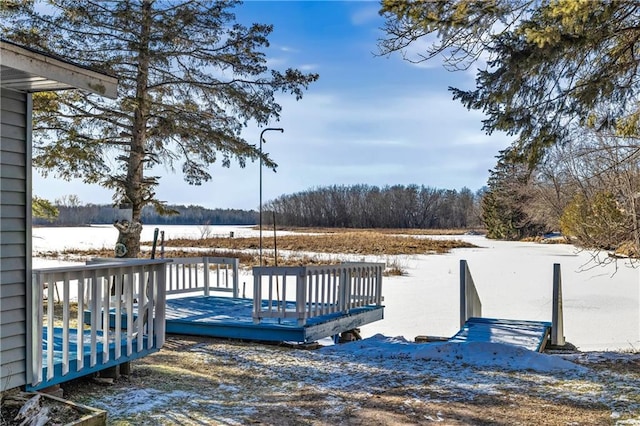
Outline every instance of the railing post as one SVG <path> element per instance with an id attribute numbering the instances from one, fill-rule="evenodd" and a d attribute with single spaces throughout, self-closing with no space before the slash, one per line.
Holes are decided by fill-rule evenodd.
<path id="1" fill-rule="evenodd" d="M 343 265 L 340 268 L 340 299 L 341 311 L 344 313 L 348 313 L 350 309 L 351 285 L 351 281 L 350 272 L 347 266 Z"/>
<path id="2" fill-rule="evenodd" d="M 565 340 L 563 326 L 562 288 L 561 279 L 561 271 L 560 264 L 553 264 L 553 290 L 552 313 L 552 318 L 551 341 L 552 345 L 561 346 L 565 345 Z"/>
<path id="3" fill-rule="evenodd" d="M 43 281 L 41 273 L 33 273 L 31 279 L 31 285 L 27 287 L 27 298 L 31 302 L 27 304 L 27 327 L 26 334 L 28 344 L 28 348 L 26 356 L 27 362 L 27 382 L 33 386 L 41 382 L 43 378 L 42 375 L 43 348 L 42 344 L 43 340 Z"/>
<path id="4" fill-rule="evenodd" d="M 459 274 L 460 278 L 460 298 L 459 300 L 460 304 L 459 308 L 460 320 L 460 328 L 466 323 L 467 317 L 467 308 L 466 310 L 467 303 L 466 296 L 467 294 L 466 289 L 467 283 L 466 281 L 467 277 L 466 273 L 467 269 L 467 264 L 466 260 L 460 260 Z"/>
<path id="5" fill-rule="evenodd" d="M 383 266 L 377 265 L 374 270 L 375 270 L 375 274 L 374 297 L 374 302 L 376 306 L 380 306 L 382 303 L 381 287 L 382 283 L 382 272 Z"/>
<path id="6" fill-rule="evenodd" d="M 306 321 L 306 286 L 308 275 L 306 268 L 302 268 L 302 269 L 296 278 L 296 314 L 298 325 L 304 325 Z M 286 300 L 282 302 L 285 304 L 285 309 L 282 311 L 286 310 Z"/>
<path id="7" fill-rule="evenodd" d="M 209 264 L 209 260 L 208 256 L 203 258 L 204 268 L 204 294 L 205 296 L 209 296 L 210 292 L 210 280 L 209 273 L 210 275 Z M 196 271 L 197 269 L 197 264 L 196 266 Z M 218 272 L 219 274 L 219 269 Z"/>
<path id="8" fill-rule="evenodd" d="M 156 291 L 157 302 L 155 306 L 156 311 L 154 321 L 156 321 L 155 329 L 158 337 L 157 340 L 157 346 L 158 348 L 162 347 L 165 341 L 166 329 L 165 317 L 166 315 L 165 311 L 166 299 L 166 287 L 165 283 L 166 277 L 166 268 L 164 264 L 160 264 L 155 266 L 156 271 L 157 269 Z"/>
<path id="9" fill-rule="evenodd" d="M 232 262 L 233 278 L 233 295 L 234 299 L 239 297 L 239 278 L 238 274 L 239 264 L 239 259 L 237 258 L 233 258 Z"/>
<path id="10" fill-rule="evenodd" d="M 255 268 L 254 266 L 253 273 L 254 282 L 253 289 L 253 302 L 254 310 L 253 315 L 254 323 L 260 323 L 262 296 L 261 281 L 262 283 L 262 273 L 261 268 Z"/>

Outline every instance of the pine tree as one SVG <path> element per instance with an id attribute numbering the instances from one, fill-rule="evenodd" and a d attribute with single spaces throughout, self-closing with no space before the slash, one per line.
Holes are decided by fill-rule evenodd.
<path id="1" fill-rule="evenodd" d="M 640 93 L 640 58 L 636 53 L 640 46 L 640 3 L 635 1 L 517 0 L 471 0 L 427 1 L 383 0 L 380 13 L 386 18 L 386 36 L 380 43 L 381 54 L 400 52 L 410 61 L 442 60 L 445 67 L 452 70 L 465 69 L 478 65 L 474 89 L 450 88 L 454 98 L 470 109 L 482 111 L 486 116 L 481 127 L 488 133 L 503 131 L 515 139 L 500 157 L 510 164 L 524 164 L 530 172 L 549 159 L 550 149 L 578 144 L 586 131 L 620 140 L 620 148 L 605 147 L 607 156 L 616 157 L 616 170 L 623 169 L 600 190 L 616 194 L 616 200 L 631 217 L 631 229 L 622 228 L 612 235 L 628 234 L 636 249 L 640 246 L 640 218 L 637 207 L 636 173 L 627 173 L 621 165 L 635 167 L 640 151 L 636 141 L 640 134 L 640 109 L 637 100 Z M 519 214 L 509 206 L 520 206 L 519 193 L 513 193 L 513 200 L 505 198 L 510 192 L 491 188 L 485 201 L 485 219 L 498 236 L 518 234 Z M 509 179 L 494 175 L 490 178 L 490 188 Z M 582 179 L 599 180 L 604 171 Z"/>
<path id="2" fill-rule="evenodd" d="M 136 257 L 139 252 L 141 226 L 137 226 L 143 207 L 150 204 L 163 211 L 164 203 L 156 199 L 155 190 L 159 183 L 159 177 L 148 175 L 152 166 L 161 164 L 173 170 L 179 167 L 187 183 L 197 185 L 212 179 L 207 167 L 218 161 L 226 168 L 234 161 L 244 168 L 247 159 L 256 160 L 263 154 L 241 137 L 241 129 L 252 121 L 261 126 L 278 119 L 281 109 L 275 97 L 278 92 L 289 93 L 300 99 L 304 91 L 318 76 L 291 69 L 281 72 L 267 68 L 264 50 L 269 44 L 270 25 L 254 24 L 248 27 L 237 23 L 232 10 L 239 2 L 198 0 L 176 2 L 155 0 L 88 1 L 84 0 L 52 0 L 47 7 L 35 7 L 28 1 L 23 2 L 20 15 L 4 16 L 0 21 L 4 37 L 28 46 L 56 53 L 119 78 L 119 98 L 111 102 L 97 96 L 77 91 L 49 93 L 34 97 L 34 165 L 44 171 L 66 179 L 79 178 L 114 190 L 114 203 L 127 203 L 132 209 L 132 233 L 121 229 L 118 241 L 127 248 L 126 257 Z M 267 167 L 276 168 L 275 162 L 265 155 L 261 158 Z"/>
<path id="3" fill-rule="evenodd" d="M 488 188 L 482 199 L 482 215 L 487 231 L 487 238 L 510 240 L 517 240 L 527 237 L 536 236 L 545 231 L 545 224 L 538 223 L 529 216 L 526 211 L 527 204 L 531 202 L 532 196 L 529 185 L 530 181 L 530 174 L 525 166 L 520 163 L 513 163 L 504 157 L 500 157 L 494 169 L 490 171 L 490 176 L 488 182 Z"/>

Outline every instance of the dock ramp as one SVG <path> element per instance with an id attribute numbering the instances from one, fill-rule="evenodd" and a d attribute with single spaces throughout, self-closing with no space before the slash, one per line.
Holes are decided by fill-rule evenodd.
<path id="1" fill-rule="evenodd" d="M 485 318 L 474 317 L 467 320 L 458 333 L 448 340 L 452 342 L 486 342 L 507 344 L 524 348 L 534 351 L 542 352 L 545 346 L 550 334 L 552 324 L 547 322 Z"/>
<path id="2" fill-rule="evenodd" d="M 552 322 L 486 318 L 482 317 L 482 305 L 466 260 L 460 260 L 460 331 L 448 340 L 452 342 L 487 342 L 508 344 L 539 352 L 543 351 L 547 342 L 559 346 L 564 345 L 561 279 L 559 264 L 554 264 L 553 272 Z"/>

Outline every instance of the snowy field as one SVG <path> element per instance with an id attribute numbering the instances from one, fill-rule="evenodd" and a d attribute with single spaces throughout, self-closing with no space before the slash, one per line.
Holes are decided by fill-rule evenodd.
<path id="1" fill-rule="evenodd" d="M 402 277 L 384 277 L 385 319 L 362 328 L 363 340 L 311 351 L 289 350 L 278 346 L 171 335 L 160 352 L 135 362 L 132 375 L 109 386 L 80 387 L 68 395 L 69 399 L 107 410 L 110 424 L 181 425 L 242 425 L 247 424 L 284 425 L 364 425 L 437 424 L 457 425 L 536 424 L 554 425 L 583 424 L 640 425 L 640 354 L 636 353 L 640 347 L 640 270 L 623 261 L 599 267 L 591 261 L 591 255 L 568 245 L 498 242 L 479 236 L 463 236 L 479 248 L 458 249 L 444 255 L 369 257 L 358 260 L 397 262 L 407 274 Z M 458 330 L 459 259 L 467 259 L 487 317 L 551 321 L 552 264 L 562 264 L 565 336 L 583 352 L 550 355 L 495 343 L 412 343 L 416 335 L 451 336 Z M 117 232 L 111 225 L 86 228 L 37 228 L 33 230 L 34 267 L 51 267 L 65 263 L 36 257 L 40 253 L 76 248 L 110 248 L 116 240 Z M 164 226 L 165 238 L 201 237 L 200 227 Z M 250 227 L 211 227 L 210 233 L 220 236 L 258 236 Z M 151 241 L 154 227 L 144 227 L 142 240 Z"/>
<path id="2" fill-rule="evenodd" d="M 452 336 L 459 329 L 459 260 L 467 260 L 482 302 L 484 316 L 511 319 L 551 321 L 551 308 L 553 263 L 561 264 L 564 307 L 564 327 L 566 340 L 584 351 L 640 350 L 640 268 L 624 260 L 602 266 L 593 262 L 591 253 L 577 250 L 574 246 L 495 241 L 479 236 L 457 236 L 479 247 L 471 249 L 457 249 L 445 255 L 415 255 L 359 258 L 368 261 L 395 261 L 406 272 L 405 276 L 383 278 L 385 319 L 362 327 L 362 334 L 365 338 L 380 334 L 390 337 L 401 337 L 410 341 L 419 335 Z M 39 253 L 78 248 L 111 248 L 117 239 L 117 230 L 108 224 L 88 227 L 66 228 L 33 228 L 34 268 L 49 267 L 72 263 L 38 258 Z M 199 238 L 205 230 L 198 226 L 159 226 L 160 230 L 165 232 L 165 239 L 178 238 Z M 212 236 L 229 236 L 232 231 L 235 237 L 258 236 L 258 232 L 250 227 L 226 226 L 210 226 L 206 231 Z M 142 240 L 149 241 L 153 239 L 154 226 L 144 226 Z M 241 281 L 253 282 L 248 275 Z M 266 239 L 271 233 L 264 233 Z"/>

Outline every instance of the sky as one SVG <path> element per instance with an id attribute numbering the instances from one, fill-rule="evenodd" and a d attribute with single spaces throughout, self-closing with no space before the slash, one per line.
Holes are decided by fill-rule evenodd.
<path id="1" fill-rule="evenodd" d="M 311 85 L 299 102 L 292 96 L 278 96 L 282 109 L 280 120 L 265 127 L 284 128 L 284 132 L 265 131 L 263 149 L 278 165 L 276 173 L 263 167 L 261 180 L 259 162 L 249 162 L 244 169 L 234 162 L 228 169 L 215 162 L 209 169 L 214 179 L 200 186 L 187 185 L 182 176 L 159 167 L 152 174 L 161 176 L 156 198 L 169 204 L 200 205 L 208 208 L 259 209 L 260 191 L 264 202 L 285 195 L 324 186 L 365 184 L 378 186 L 414 184 L 437 188 L 458 190 L 465 187 L 475 191 L 486 185 L 489 170 L 494 166 L 498 152 L 509 145 L 510 138 L 503 134 L 486 135 L 482 128 L 482 112 L 468 110 L 453 98 L 447 87 L 466 89 L 475 88 L 475 70 L 448 72 L 437 61 L 419 64 L 404 61 L 400 53 L 384 56 L 376 55 L 384 21 L 378 13 L 380 3 L 372 1 L 247 1 L 234 10 L 239 22 L 247 25 L 256 22 L 274 24 L 267 53 L 269 67 L 283 71 L 288 68 L 318 73 L 320 79 Z M 78 181 L 69 182 L 42 177 L 36 170 L 33 174 L 33 194 L 53 201 L 67 195 L 77 195 L 82 203 L 110 204 L 113 193 L 96 185 L 85 185 Z M 264 127 L 249 125 L 242 134 L 251 143 L 259 144 L 259 136 Z"/>

